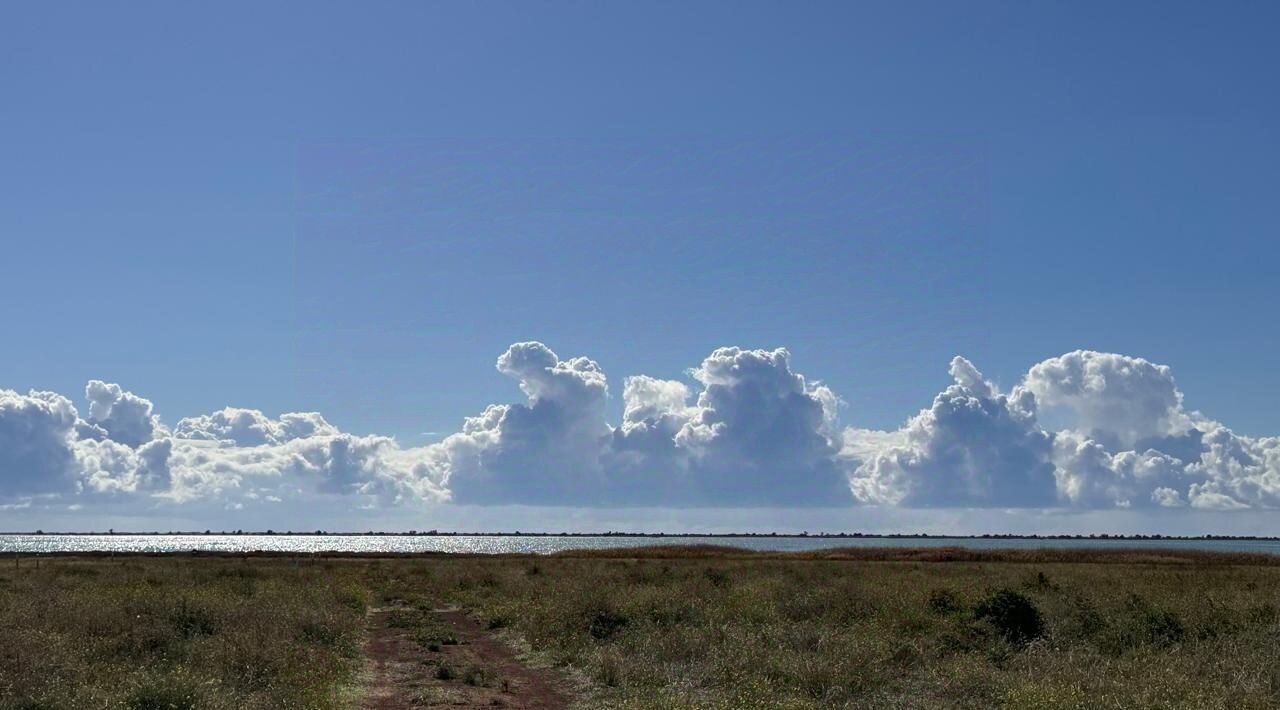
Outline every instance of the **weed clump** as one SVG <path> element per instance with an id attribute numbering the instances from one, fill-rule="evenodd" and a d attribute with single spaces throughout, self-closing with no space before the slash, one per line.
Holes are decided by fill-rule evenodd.
<path id="1" fill-rule="evenodd" d="M 725 570 L 713 567 L 709 567 L 704 570 L 704 577 L 711 583 L 713 587 L 721 588 L 729 586 L 730 576 Z"/>
<path id="2" fill-rule="evenodd" d="M 486 628 L 489 630 L 496 630 L 508 627 L 511 623 L 511 619 L 504 615 L 496 615 L 489 618 L 486 623 Z"/>
<path id="3" fill-rule="evenodd" d="M 960 597 L 955 591 L 948 589 L 939 589 L 931 592 L 927 603 L 929 610 L 936 614 L 943 615 L 953 614 L 963 610 L 964 606 Z"/>
<path id="4" fill-rule="evenodd" d="M 1186 629 L 1178 615 L 1170 610 L 1155 606 L 1138 594 L 1130 594 L 1126 600 L 1121 614 L 1100 641 L 1102 650 L 1113 655 L 1118 655 L 1146 646 L 1166 648 L 1183 642 L 1187 634 Z"/>
<path id="5" fill-rule="evenodd" d="M 976 618 L 991 623 L 1002 636 L 1011 643 L 1022 644 L 1040 637 L 1043 633 L 1043 623 L 1042 616 L 1032 600 L 1024 594 L 1005 588 L 993 593 L 976 606 L 974 614 Z"/>
<path id="6" fill-rule="evenodd" d="M 456 677 L 456 673 L 452 667 L 446 662 L 441 661 L 437 666 L 434 674 L 436 679 L 444 681 L 448 681 L 453 679 Z"/>
<path id="7" fill-rule="evenodd" d="M 613 610 L 602 609 L 597 611 L 591 616 L 588 631 L 592 638 L 601 641 L 609 640 L 628 624 L 628 618 Z"/>
<path id="8" fill-rule="evenodd" d="M 476 665 L 470 665 L 464 672 L 462 678 L 463 682 L 467 685 L 477 687 L 487 687 L 489 684 L 489 675 L 483 667 Z"/>
<path id="9" fill-rule="evenodd" d="M 177 607 L 170 615 L 170 621 L 176 631 L 185 639 L 189 639 L 199 636 L 210 636 L 216 634 L 218 630 L 218 621 L 212 613 L 192 604 L 185 597 L 180 599 Z"/>

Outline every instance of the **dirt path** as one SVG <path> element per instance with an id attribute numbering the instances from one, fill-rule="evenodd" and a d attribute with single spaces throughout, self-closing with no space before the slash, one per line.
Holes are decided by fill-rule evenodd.
<path id="1" fill-rule="evenodd" d="M 511 647 L 464 612 L 456 609 L 420 610 L 404 606 L 371 609 L 368 618 L 368 639 L 366 650 L 368 685 L 361 707 L 370 710 L 406 710 L 412 708 L 515 708 L 531 710 L 562 710 L 569 707 L 569 695 L 565 692 L 566 682 L 553 670 L 532 668 L 520 661 Z"/>

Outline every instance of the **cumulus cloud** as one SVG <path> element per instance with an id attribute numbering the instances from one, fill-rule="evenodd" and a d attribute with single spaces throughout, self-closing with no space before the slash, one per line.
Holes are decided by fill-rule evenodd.
<path id="1" fill-rule="evenodd" d="M 749 350 L 732 347 L 716 349 L 691 374 L 702 387 L 690 415 L 674 438 L 674 445 L 687 455 L 695 483 L 709 495 L 728 501 L 774 500 L 791 504 L 835 502 L 847 498 L 845 481 L 836 459 L 838 451 L 836 425 L 838 400 L 827 386 L 810 382 L 792 369 L 788 350 Z"/>
<path id="2" fill-rule="evenodd" d="M 672 505 L 715 504 L 784 504 L 845 503 L 848 498 L 844 473 L 837 458 L 836 397 L 830 390 L 793 372 L 787 350 L 718 349 L 690 371 L 691 383 L 637 375 L 623 380 L 623 421 L 615 427 L 606 422 L 607 378 L 597 363 L 583 356 L 564 360 L 542 343 L 518 343 L 498 358 L 496 369 L 516 380 L 526 402 L 492 406 L 479 416 L 466 419 L 462 431 L 428 448 L 432 462 L 459 502 L 572 503 L 598 505 L 661 503 Z"/>
<path id="3" fill-rule="evenodd" d="M 239 446 L 279 445 L 295 439 L 336 435 L 340 432 L 317 413 L 285 413 L 278 419 L 272 419 L 258 410 L 228 407 L 214 413 L 181 419 L 173 432 L 176 438 L 209 441 L 224 441 Z"/>
<path id="4" fill-rule="evenodd" d="M 907 505 L 984 505 L 1042 507 L 1061 505 L 1081 508 L 1184 507 L 1213 510 L 1270 508 L 1280 504 L 1280 438 L 1247 438 L 1184 406 L 1184 395 L 1177 387 L 1169 367 L 1121 354 L 1076 351 L 1035 364 L 1009 395 L 1001 394 L 961 357 L 952 362 L 953 384 L 898 432 L 845 431 L 844 456 L 857 464 L 850 482 L 855 496 L 861 501 Z"/>
<path id="5" fill-rule="evenodd" d="M 1118 446 L 1133 447 L 1143 439 L 1180 434 L 1191 428 L 1190 418 L 1182 409 L 1183 395 L 1177 388 L 1169 367 L 1152 363 L 1144 359 L 1109 353 L 1076 351 L 1035 364 L 1025 376 L 1024 386 L 1033 393 L 1042 409 L 1066 409 L 1071 429 L 1084 432 Z"/>
<path id="6" fill-rule="evenodd" d="M 448 494 L 425 466 L 421 450 L 401 449 L 392 438 L 377 436 L 356 436 L 338 433 L 291 439 L 279 444 L 239 446 L 229 441 L 175 440 L 166 464 L 171 486 L 162 496 L 178 502 L 235 497 L 257 498 L 263 491 L 280 491 L 293 495 L 310 492 L 340 495 L 361 495 L 381 503 L 402 502 L 409 499 L 446 500 Z"/>
<path id="7" fill-rule="evenodd" d="M 322 497 L 362 507 L 422 502 L 579 505 L 754 506 L 871 505 L 911 507 L 1151 508 L 1209 510 L 1266 509 L 1280 505 L 1280 437 L 1246 437 L 1186 407 L 1169 367 L 1120 354 L 1076 351 L 1036 363 L 1006 392 L 961 356 L 950 362 L 951 381 L 926 407 L 893 432 L 840 425 L 843 403 L 829 387 L 798 372 L 787 349 L 718 348 L 678 379 L 633 375 L 622 379 L 620 422 L 609 422 L 610 385 L 601 364 L 585 356 L 563 358 L 541 342 L 515 343 L 498 357 L 495 369 L 515 382 L 518 401 L 490 405 L 437 443 L 409 448 L 387 436 L 345 433 L 314 411 L 269 415 L 255 409 L 228 407 L 165 425 L 149 400 L 112 383 L 92 379 L 84 389 L 85 410 L 55 392 L 0 390 L 0 504 L 12 508 L 38 499 L 82 502 L 133 500 L 151 506 L 206 504 L 229 507 Z"/>
<path id="8" fill-rule="evenodd" d="M 86 385 L 85 397 L 89 404 L 89 424 L 103 433 L 104 437 L 129 447 L 138 447 L 152 440 L 159 433 L 165 433 L 158 419 L 152 412 L 152 402 L 122 389 L 119 385 L 91 379 Z"/>
<path id="9" fill-rule="evenodd" d="M 382 503 L 409 500 L 446 500 L 449 494 L 427 466 L 423 449 L 403 449 L 390 437 L 346 435 L 315 413 L 285 413 L 275 420 L 256 410 L 229 408 L 210 414 L 181 420 L 172 432 L 153 414 L 153 403 L 112 383 L 91 380 L 85 390 L 88 418 L 84 420 L 71 400 L 53 393 L 33 391 L 25 395 L 0 389 L 0 501 L 34 497 L 136 497 L 141 500 L 181 503 L 204 499 L 238 506 L 237 499 L 281 499 L 275 492 L 298 495 L 345 495 Z"/>
<path id="10" fill-rule="evenodd" d="M 949 368 L 954 382 L 935 397 L 932 406 L 909 420 L 897 437 L 883 437 L 886 444 L 877 450 L 864 433 L 852 432 L 846 448 L 848 459 L 862 458 L 851 479 L 851 488 L 858 501 L 918 506 L 1041 506 L 1051 504 L 1056 497 L 1051 436 L 1036 426 L 1034 397 L 1021 387 L 1008 395 L 1000 393 L 969 361 L 957 356 Z M 853 452 L 850 447 L 863 449 L 861 455 Z"/>
<path id="11" fill-rule="evenodd" d="M 459 502 L 520 501 L 524 503 L 591 505 L 642 504 L 841 504 L 850 499 L 843 464 L 838 458 L 837 395 L 791 370 L 790 352 L 720 347 L 689 372 L 690 382 L 638 375 L 622 380 L 622 422 L 616 427 L 607 421 L 608 381 L 598 363 L 585 357 L 563 359 L 542 343 L 516 343 L 498 358 L 497 370 L 515 380 L 526 399 L 521 403 L 497 404 L 464 422 L 461 431 L 429 447 L 430 465 Z"/>
<path id="12" fill-rule="evenodd" d="M 597 363 L 583 356 L 564 360 L 542 343 L 526 342 L 514 344 L 496 360 L 497 370 L 515 380 L 527 399 L 522 403 L 489 406 L 481 415 L 466 419 L 462 430 L 429 447 L 431 462 L 459 499 L 477 502 L 556 502 L 579 497 L 589 500 L 604 487 L 599 455 L 610 433 L 605 417 L 607 379 Z"/>
<path id="13" fill-rule="evenodd" d="M 79 419 L 77 411 L 69 399 L 53 393 L 33 391 L 26 395 L 7 390 L 0 390 L 0 474 L 3 484 L 0 492 L 15 495 L 60 493 L 75 489 L 75 458 L 72 448 Z"/>

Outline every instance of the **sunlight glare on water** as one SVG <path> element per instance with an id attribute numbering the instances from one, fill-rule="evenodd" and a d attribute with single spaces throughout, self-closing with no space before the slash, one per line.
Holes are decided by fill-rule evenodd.
<path id="1" fill-rule="evenodd" d="M 620 536 L 404 535 L 282 535 L 98 534 L 90 535 L 0 535 L 0 553 L 83 552 L 161 553 L 201 551 L 205 552 L 370 553 L 402 553 L 435 552 L 483 554 L 525 553 L 548 554 L 566 550 L 700 544 L 727 546 L 756 551 L 797 551 L 849 547 L 963 547 L 981 549 L 1081 548 L 1096 549 L 1139 548 L 1280 554 L 1280 539 L 1081 539 L 860 537 L 714 536 L 682 536 L 642 537 Z"/>

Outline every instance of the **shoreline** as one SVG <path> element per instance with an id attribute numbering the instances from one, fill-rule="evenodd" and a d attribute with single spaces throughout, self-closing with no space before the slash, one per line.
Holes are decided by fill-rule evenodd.
<path id="1" fill-rule="evenodd" d="M 363 532 L 295 531 L 147 531 L 143 532 L 121 531 L 36 531 L 0 531 L 0 537 L 176 537 L 180 536 L 201 537 L 504 537 L 527 538 L 599 538 L 603 537 L 668 539 L 673 538 L 823 539 L 952 540 L 1059 540 L 1082 541 L 1207 541 L 1211 540 L 1272 542 L 1280 540 L 1280 536 L 1200 535 L 1196 536 L 1153 534 L 1149 535 L 1073 534 L 978 534 L 974 535 L 909 533 L 698 533 L 675 532 L 667 533 L 595 532 L 494 532 L 414 531 L 404 532 L 370 531 Z"/>
<path id="2" fill-rule="evenodd" d="M 528 552 L 505 552 L 497 553 L 430 551 L 395 552 L 391 551 L 276 551 L 272 550 L 232 551 L 210 550 L 154 551 L 36 551 L 8 552 L 0 555 L 0 565 L 8 558 L 20 565 L 20 560 L 46 558 L 125 561 L 131 559 L 145 560 L 158 558 L 224 560 L 275 560 L 299 562 L 350 560 L 450 560 L 481 559 L 534 561 L 548 559 L 610 560 L 639 562 L 645 560 L 726 560 L 752 562 L 992 563 L 1037 564 L 1136 564 L 1280 566 L 1280 553 L 1192 550 L 1161 550 L 1140 547 L 1107 549 L 1055 548 L 1018 549 L 1014 548 L 979 549 L 962 547 L 844 547 L 794 551 L 759 551 L 722 545 L 655 545 L 644 546 L 564 550 L 546 553 Z"/>

